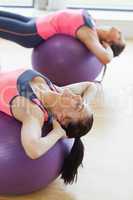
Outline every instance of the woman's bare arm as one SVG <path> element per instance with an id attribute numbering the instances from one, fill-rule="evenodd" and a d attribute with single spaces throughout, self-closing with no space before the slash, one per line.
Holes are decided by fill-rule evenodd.
<path id="1" fill-rule="evenodd" d="M 24 121 L 22 126 L 21 133 L 21 138 L 22 144 L 24 148 L 26 153 L 30 158 L 35 159 L 36 159 L 42 156 L 43 155 L 55 145 L 57 141 L 66 135 L 64 130 L 59 126 L 61 125 L 57 125 L 58 123 L 55 119 L 53 123 L 53 128 L 52 130 L 47 136 L 43 137 L 40 136 L 42 132 L 42 129 L 37 119 L 32 117 L 33 118 L 28 118 L 28 120 Z"/>
<path id="2" fill-rule="evenodd" d="M 92 30 L 85 26 L 81 28 L 77 31 L 77 37 L 80 41 L 84 43 L 87 48 L 93 53 L 94 53 L 99 60 L 104 64 L 106 64 L 110 62 L 112 60 L 113 56 L 113 52 L 109 45 L 107 46 L 108 45 L 104 46 L 106 45 L 103 46 L 99 41 L 97 34 Z"/>
<path id="3" fill-rule="evenodd" d="M 22 122 L 21 135 L 21 139 L 22 145 L 27 155 L 32 159 L 36 159 L 43 155 L 44 154 L 53 146 L 54 146 L 57 141 L 63 137 L 67 136 L 66 135 L 65 132 L 61 127 L 59 123 L 55 120 L 53 122 L 53 129 L 47 136 L 43 137 L 42 136 L 42 128 L 44 121 L 43 122 L 44 116 L 44 115 L 40 108 L 24 97 L 17 97 L 13 100 L 12 107 L 12 111 L 14 115 L 16 118 L 17 119 Z"/>
<path id="4" fill-rule="evenodd" d="M 55 85 L 55 87 L 59 92 L 63 92 L 64 89 L 68 89 L 72 91 L 73 93 L 81 96 L 82 98 L 84 95 L 84 98 L 88 96 L 88 98 L 92 99 L 92 96 L 94 96 L 95 92 L 97 89 L 98 84 L 91 82 L 86 81 L 88 82 L 83 82 L 67 85 L 68 86 L 59 87 Z M 32 80 L 32 86 L 35 86 L 32 88 L 38 97 L 38 98 L 43 100 L 44 99 L 47 92 L 46 90 L 44 93 L 44 87 L 43 89 L 44 81 L 41 79 L 43 78 L 37 77 L 38 78 L 34 79 L 34 83 Z M 48 92 L 49 94 L 55 91 L 49 91 L 48 89 Z M 40 82 L 41 84 L 38 83 Z M 42 89 L 41 87 L 42 85 Z"/>
<path id="5" fill-rule="evenodd" d="M 100 84 L 91 82 L 79 82 L 81 83 L 76 83 L 61 87 L 57 87 L 56 85 L 58 91 L 62 90 L 61 91 L 65 89 L 69 89 L 75 94 L 79 95 L 86 101 L 87 101 L 91 102 L 94 98 L 95 97 Z"/>

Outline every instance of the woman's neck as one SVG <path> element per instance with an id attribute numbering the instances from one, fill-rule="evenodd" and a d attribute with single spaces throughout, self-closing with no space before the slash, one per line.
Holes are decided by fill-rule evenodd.
<path id="1" fill-rule="evenodd" d="M 97 33 L 100 41 L 105 41 L 105 43 L 108 39 L 109 32 L 107 27 L 107 29 L 103 28 L 97 28 Z"/>
<path id="2" fill-rule="evenodd" d="M 49 111 L 54 112 L 54 110 L 55 110 L 59 107 L 61 100 L 60 102 L 61 98 L 61 93 L 57 93 L 56 91 L 52 91 L 48 86 L 49 85 L 44 84 L 40 84 L 32 82 L 30 83 L 32 84 L 30 84 L 32 88 L 32 89 L 36 95 L 37 97 Z"/>
<path id="3" fill-rule="evenodd" d="M 60 115 L 61 116 L 60 112 L 61 106 L 62 95 L 60 93 L 56 93 L 56 92 L 51 91 L 46 93 L 45 92 L 44 99 L 43 103 L 46 108 L 50 111 L 55 118 L 57 118 L 57 112 L 58 114 L 58 120 Z"/>
<path id="4" fill-rule="evenodd" d="M 56 108 L 60 105 L 61 101 L 61 94 L 54 91 L 50 91 L 52 90 L 45 92 L 44 91 L 43 98 L 43 103 L 47 109 L 48 108 L 50 111 L 54 112 L 52 111 L 56 110 Z"/>

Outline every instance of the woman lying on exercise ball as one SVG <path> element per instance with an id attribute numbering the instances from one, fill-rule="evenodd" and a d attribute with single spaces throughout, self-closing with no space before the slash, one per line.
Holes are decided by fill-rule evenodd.
<path id="1" fill-rule="evenodd" d="M 31 18 L 3 11 L 0 11 L 0 37 L 6 39 L 13 41 L 25 47 L 29 48 L 33 48 L 56 34 L 63 34 L 71 36 L 80 40 L 103 64 L 107 64 L 111 61 L 113 57 L 118 56 L 124 50 L 125 46 L 125 42 L 123 38 L 122 34 L 117 28 L 111 27 L 105 28 L 97 27 L 92 17 L 87 11 L 83 10 L 65 10 L 61 11 L 53 13 L 55 14 L 50 14 L 41 18 Z"/>
<path id="2" fill-rule="evenodd" d="M 21 141 L 24 149 L 27 155 L 32 159 L 36 159 L 45 154 L 59 139 L 64 138 L 76 138 L 69 156 L 66 159 L 62 171 L 62 177 L 65 183 L 73 183 L 77 176 L 77 172 L 78 168 L 82 162 L 84 154 L 84 147 L 80 138 L 89 132 L 92 127 L 93 123 L 93 116 L 89 105 L 96 93 L 97 89 L 97 85 L 93 83 L 87 82 L 78 83 L 62 87 L 59 87 L 55 85 L 47 78 L 39 73 L 31 69 L 27 70 L 21 69 L 15 71 L 0 73 L 0 111 L 4 112 L 9 115 L 14 117 L 22 123 L 21 134 Z M 43 137 L 41 133 L 43 125 L 50 120 L 53 124 L 53 129 L 47 136 Z"/>

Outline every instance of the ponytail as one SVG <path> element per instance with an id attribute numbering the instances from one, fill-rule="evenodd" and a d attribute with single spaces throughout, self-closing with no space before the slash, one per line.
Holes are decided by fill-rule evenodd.
<path id="1" fill-rule="evenodd" d="M 92 127 L 93 123 L 93 115 L 92 115 L 87 118 L 87 119 L 83 121 L 79 121 L 76 123 L 71 122 L 66 126 L 68 127 L 62 126 L 66 132 L 68 138 L 75 138 L 75 140 L 72 148 L 70 153 L 66 158 L 64 162 L 63 167 L 61 173 L 61 177 L 64 181 L 64 183 L 68 184 L 72 184 L 75 180 L 75 182 L 77 181 L 78 169 L 81 164 L 82 166 L 82 163 L 84 155 L 84 146 L 80 138 L 81 137 L 85 135 L 89 132 Z"/>
<path id="2" fill-rule="evenodd" d="M 64 181 L 65 184 L 72 184 L 75 180 L 75 182 L 77 181 L 78 169 L 78 168 L 82 163 L 84 155 L 84 146 L 80 138 L 75 138 L 75 140 L 72 148 L 70 153 L 66 159 L 65 159 L 63 167 L 61 173 L 61 177 Z"/>

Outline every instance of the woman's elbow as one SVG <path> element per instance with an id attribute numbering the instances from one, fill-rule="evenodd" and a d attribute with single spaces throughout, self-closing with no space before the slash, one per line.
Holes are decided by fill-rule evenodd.
<path id="1" fill-rule="evenodd" d="M 41 155 L 39 150 L 35 143 L 31 143 L 27 145 L 22 146 L 24 147 L 25 152 L 29 158 L 34 160 L 39 158 Z"/>
<path id="2" fill-rule="evenodd" d="M 113 57 L 113 52 L 111 51 L 107 52 L 107 50 L 101 57 L 101 62 L 105 65 L 111 62 L 114 56 Z"/>
<path id="3" fill-rule="evenodd" d="M 34 151 L 30 152 L 32 151 L 27 151 L 26 153 L 29 158 L 33 160 L 37 159 L 41 156 L 40 155 L 37 151 Z"/>
<path id="4" fill-rule="evenodd" d="M 111 60 L 113 59 L 108 56 L 105 57 L 100 59 L 101 63 L 104 65 L 105 65 L 111 62 Z"/>
<path id="5" fill-rule="evenodd" d="M 37 152 L 32 153 L 30 152 L 26 152 L 27 155 L 30 159 L 35 160 L 39 158 L 40 157 L 37 153 Z"/>

